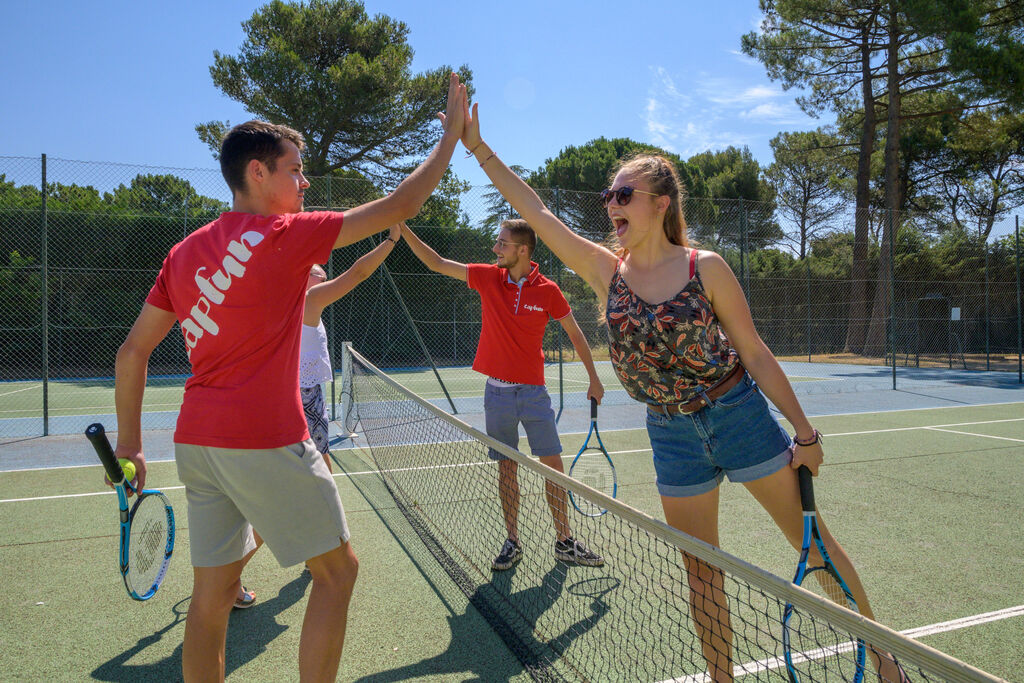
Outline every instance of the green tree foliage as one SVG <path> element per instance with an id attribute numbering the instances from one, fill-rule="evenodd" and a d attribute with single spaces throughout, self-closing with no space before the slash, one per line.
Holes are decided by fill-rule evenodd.
<path id="1" fill-rule="evenodd" d="M 127 185 L 120 185 L 112 193 L 105 195 L 104 202 L 110 205 L 113 209 L 145 215 L 168 216 L 178 216 L 211 219 L 222 212 L 231 208 L 222 201 L 200 195 L 187 180 L 168 174 L 139 174 Z"/>
<path id="2" fill-rule="evenodd" d="M 765 178 L 760 166 L 746 147 L 739 149 L 731 146 L 723 150 L 703 152 L 690 158 L 686 163 L 701 180 L 708 199 L 689 198 L 684 209 L 690 233 L 706 247 L 714 249 L 731 248 L 758 250 L 782 237 L 782 232 L 775 218 L 775 190 Z"/>
<path id="3" fill-rule="evenodd" d="M 846 207 L 841 192 L 841 180 L 847 172 L 836 152 L 841 143 L 830 133 L 820 129 L 810 132 L 781 133 L 770 141 L 775 160 L 764 174 L 776 189 L 779 213 L 795 227 L 798 240 L 798 254 L 801 259 L 805 257 L 809 240 L 834 229 L 832 223 Z"/>
<path id="4" fill-rule="evenodd" d="M 686 190 L 691 195 L 705 191 L 694 170 L 676 155 L 657 147 L 625 138 L 608 139 L 600 137 L 578 146 L 568 146 L 553 158 L 547 159 L 542 167 L 527 176 L 526 181 L 538 191 L 558 188 L 557 197 L 552 191 L 541 196 L 568 226 L 592 238 L 601 239 L 608 232 L 609 226 L 605 212 L 600 204 L 598 193 L 608 187 L 621 160 L 636 154 L 656 154 L 664 156 L 674 163 Z"/>
<path id="5" fill-rule="evenodd" d="M 437 141 L 436 112 L 443 111 L 451 67 L 446 65 L 418 74 L 411 73 L 413 50 L 407 41 L 408 27 L 402 22 L 385 15 L 368 16 L 360 0 L 315 0 L 299 4 L 275 0 L 256 11 L 243 25 L 247 37 L 236 56 L 215 52 L 210 72 L 214 83 L 225 95 L 243 104 L 255 117 L 291 126 L 302 133 L 306 139 L 305 164 L 310 175 L 325 175 L 339 168 L 356 169 L 377 183 L 389 183 L 408 173 Z M 228 122 L 213 121 L 196 126 L 198 136 L 216 152 Z M 465 65 L 459 69 L 463 82 L 471 82 L 471 71 Z"/>

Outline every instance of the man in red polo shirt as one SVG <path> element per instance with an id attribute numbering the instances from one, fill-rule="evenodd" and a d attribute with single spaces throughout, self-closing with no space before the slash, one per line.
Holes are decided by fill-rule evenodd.
<path id="1" fill-rule="evenodd" d="M 310 266 L 327 260 L 332 250 L 357 241 L 418 213 L 446 169 L 464 124 L 465 86 L 451 73 L 442 139 L 426 160 L 388 196 L 344 212 L 301 213 L 307 181 L 302 169 L 303 136 L 288 127 L 254 121 L 234 127 L 222 142 L 220 160 L 223 174 L 233 194 L 233 209 L 171 248 L 143 308 L 117 355 L 115 393 L 118 422 L 117 455 L 135 462 L 139 489 L 145 487 L 146 465 L 141 442 L 141 410 L 149 356 L 178 321 L 193 372 L 188 380 L 174 438 L 177 469 L 186 491 L 194 585 L 184 633 L 182 672 L 186 682 L 225 679 L 225 642 L 229 615 L 240 590 L 240 574 L 245 558 L 255 550 L 254 526 L 283 567 L 305 561 L 313 578 L 299 645 L 300 680 L 335 680 L 343 647 L 348 607 L 358 569 L 337 487 L 309 436 L 300 398 L 298 364 L 303 307 Z"/>
<path id="2" fill-rule="evenodd" d="M 589 347 L 558 285 L 539 273 L 538 265 L 530 260 L 536 245 L 536 234 L 523 219 L 503 221 L 494 248 L 496 264 L 464 264 L 442 258 L 403 224 L 403 235 L 412 251 L 430 270 L 464 281 L 481 295 L 482 327 L 473 369 L 487 376 L 484 401 L 487 434 L 516 449 L 519 441 L 518 425 L 522 422 L 532 451 L 543 464 L 564 473 L 554 412 L 545 385 L 542 339 L 549 318 L 560 322 L 587 370 L 590 381 L 586 396 L 600 400 L 605 392 L 596 372 Z M 518 531 L 519 493 L 516 463 L 490 448 L 490 457 L 499 461 L 499 491 L 508 537 L 492 564 L 492 570 L 507 570 L 523 557 Z M 554 552 L 559 560 L 590 566 L 603 566 L 604 559 L 573 537 L 568 522 L 565 490 L 550 481 L 546 482 L 546 498 L 553 517 L 557 537 Z"/>

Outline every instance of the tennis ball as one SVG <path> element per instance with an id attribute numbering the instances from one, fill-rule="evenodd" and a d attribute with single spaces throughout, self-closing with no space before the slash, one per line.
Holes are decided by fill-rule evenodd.
<path id="1" fill-rule="evenodd" d="M 120 458 L 118 461 L 124 475 L 126 481 L 131 481 L 135 479 L 136 472 L 134 463 L 126 458 Z M 109 482 L 109 476 L 107 478 Z"/>

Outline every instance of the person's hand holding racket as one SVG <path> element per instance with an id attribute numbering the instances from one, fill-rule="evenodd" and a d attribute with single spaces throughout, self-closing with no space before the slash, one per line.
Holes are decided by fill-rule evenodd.
<path id="1" fill-rule="evenodd" d="M 590 378 L 590 383 L 587 392 L 587 396 L 588 400 L 594 400 L 599 406 L 605 392 L 602 382 L 596 376 Z"/>
<path id="2" fill-rule="evenodd" d="M 136 491 L 141 491 L 145 486 L 147 471 L 147 467 L 144 455 L 141 448 L 131 448 L 118 443 L 114 453 L 114 457 L 119 464 L 122 459 L 130 461 L 134 467 L 135 476 L 130 481 L 126 482 L 125 491 L 128 498 L 132 497 Z M 104 483 L 110 488 L 115 489 L 116 487 L 107 474 L 104 478 Z"/>
<path id="3" fill-rule="evenodd" d="M 801 439 L 797 436 L 793 436 L 793 456 L 791 462 L 791 468 L 797 470 L 802 466 L 807 468 L 813 476 L 817 476 L 820 465 L 823 463 L 824 457 L 822 445 L 823 436 L 814 428 L 812 438 Z"/>
<path id="4" fill-rule="evenodd" d="M 85 433 L 95 450 L 107 474 L 107 478 L 117 493 L 120 531 L 119 536 L 118 565 L 127 591 L 134 600 L 147 600 L 155 594 L 166 574 L 174 548 L 175 524 L 173 510 L 169 501 L 161 491 L 144 489 L 145 461 L 140 450 L 126 447 L 119 447 L 120 456 L 132 455 L 131 462 L 139 461 L 143 469 L 137 477 L 138 484 L 134 491 L 139 495 L 134 505 L 129 510 L 128 501 L 132 488 L 107 438 L 102 424 L 94 423 L 88 427 Z"/>

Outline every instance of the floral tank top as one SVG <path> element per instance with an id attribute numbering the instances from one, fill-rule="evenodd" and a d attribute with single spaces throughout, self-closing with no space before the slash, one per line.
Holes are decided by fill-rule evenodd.
<path id="1" fill-rule="evenodd" d="M 617 376 L 630 396 L 637 401 L 660 404 L 687 402 L 696 397 L 699 389 L 707 389 L 726 376 L 739 361 L 713 311 L 696 268 L 697 249 L 691 249 L 689 265 L 690 280 L 673 298 L 652 306 L 636 296 L 621 276 L 621 258 L 610 283 L 606 312 L 611 359 Z"/>

